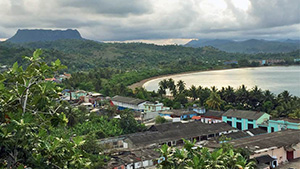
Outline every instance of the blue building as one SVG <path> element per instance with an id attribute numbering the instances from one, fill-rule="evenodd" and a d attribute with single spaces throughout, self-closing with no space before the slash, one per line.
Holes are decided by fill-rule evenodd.
<path id="1" fill-rule="evenodd" d="M 222 121 L 227 123 L 231 126 L 237 128 L 241 130 L 246 130 L 259 127 L 259 125 L 263 124 L 269 120 L 270 119 L 270 115 L 264 112 L 249 111 L 243 110 L 238 110 L 230 109 L 222 115 Z"/>
<path id="2" fill-rule="evenodd" d="M 275 119 L 270 119 L 268 122 L 268 133 L 275 132 L 287 129 L 296 129 L 300 130 L 300 119 L 281 118 L 273 118 Z"/>

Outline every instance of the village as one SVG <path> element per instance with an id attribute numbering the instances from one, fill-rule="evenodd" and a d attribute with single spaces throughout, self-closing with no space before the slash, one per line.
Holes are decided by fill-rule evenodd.
<path id="1" fill-rule="evenodd" d="M 227 142 L 231 144 L 236 148 L 244 148 L 250 151 L 250 159 L 255 159 L 259 168 L 266 169 L 279 167 L 295 160 L 299 165 L 300 151 L 300 120 L 287 118 L 274 118 L 270 115 L 264 112 L 230 109 L 227 111 L 210 110 L 194 105 L 188 108 L 174 109 L 164 106 L 164 104 L 159 102 L 152 102 L 140 99 L 122 96 L 106 97 L 100 93 L 96 93 L 79 90 L 74 91 L 66 89 L 60 93 L 60 99 L 68 102 L 74 106 L 79 106 L 84 107 L 91 112 L 101 115 L 101 112 L 109 107 L 113 107 L 117 111 L 128 110 L 132 111 L 136 120 L 147 127 L 146 131 L 101 139 L 96 142 L 103 147 L 105 152 L 111 154 L 112 160 L 109 161 L 107 168 L 120 169 L 155 168 L 156 163 L 160 163 L 164 160 L 156 150 L 165 144 L 174 147 L 182 147 L 185 140 L 195 141 L 195 146 L 200 147 L 207 147 L 212 151 L 220 146 L 221 143 Z M 156 118 L 164 118 L 165 123 L 160 124 L 156 124 Z M 67 78 L 68 74 L 59 76 L 62 78 Z M 120 115 L 115 115 L 111 118 L 120 118 Z M 221 140 L 222 137 L 229 138 L 225 140 Z M 45 79 L 52 81 L 55 79 Z"/>

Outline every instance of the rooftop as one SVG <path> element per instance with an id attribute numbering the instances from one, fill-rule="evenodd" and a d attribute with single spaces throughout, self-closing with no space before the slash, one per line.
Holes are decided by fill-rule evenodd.
<path id="1" fill-rule="evenodd" d="M 145 100 L 137 99 L 138 98 L 125 97 L 116 95 L 116 96 L 113 97 L 112 100 L 113 101 L 125 103 L 129 104 L 138 105 L 144 102 L 146 102 Z"/>
<path id="2" fill-rule="evenodd" d="M 220 117 L 220 119 L 225 112 L 223 111 L 209 110 L 207 111 L 205 111 L 207 112 L 200 116 L 211 117 Z"/>
<path id="3" fill-rule="evenodd" d="M 284 118 L 272 118 L 269 120 L 280 121 L 278 120 L 287 121 L 291 123 L 300 123 L 300 119 Z"/>
<path id="4" fill-rule="evenodd" d="M 179 140 L 183 138 L 187 138 L 186 139 L 194 137 L 210 135 L 210 134 L 214 134 L 227 131 L 236 130 L 236 129 L 225 123 L 208 124 L 200 122 L 201 121 L 193 121 L 195 122 L 183 123 L 179 122 L 173 123 L 167 123 L 158 125 L 154 125 L 149 128 L 149 131 L 145 132 L 131 134 L 127 137 L 134 145 L 139 146 L 145 146 L 157 143 L 163 143 L 171 141 Z"/>
<path id="5" fill-rule="evenodd" d="M 168 114 L 178 116 L 193 114 L 198 113 L 196 112 L 191 110 L 181 109 L 171 109 L 173 110 L 168 110 L 160 112 L 160 113 L 164 114 Z"/>
<path id="6" fill-rule="evenodd" d="M 252 151 L 264 149 L 274 147 L 285 147 L 300 143 L 300 130 L 283 130 L 281 131 L 258 135 L 252 137 L 248 137 L 235 140 L 229 142 L 235 147 L 248 148 Z"/>
<path id="7" fill-rule="evenodd" d="M 232 117 L 240 118 L 245 119 L 256 120 L 260 118 L 264 113 L 265 115 L 265 112 L 258 112 L 254 111 L 242 110 L 229 109 L 228 111 L 223 114 L 223 116 Z"/>

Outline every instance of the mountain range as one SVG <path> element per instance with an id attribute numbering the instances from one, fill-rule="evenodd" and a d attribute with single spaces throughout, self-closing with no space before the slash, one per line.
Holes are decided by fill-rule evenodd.
<path id="1" fill-rule="evenodd" d="M 184 45 L 184 46 L 197 48 L 198 47 L 211 46 L 227 52 L 240 53 L 280 53 L 285 52 L 283 53 L 294 51 L 300 49 L 300 40 L 293 40 L 289 39 L 285 40 L 269 41 L 265 40 L 251 39 L 242 41 L 238 41 L 222 39 L 201 39 L 197 40 L 193 40 Z"/>

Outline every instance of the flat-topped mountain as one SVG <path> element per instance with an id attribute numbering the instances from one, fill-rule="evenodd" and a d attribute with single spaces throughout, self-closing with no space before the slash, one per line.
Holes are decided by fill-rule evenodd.
<path id="1" fill-rule="evenodd" d="M 80 34 L 76 29 L 74 30 L 70 29 L 64 30 L 53 30 L 35 29 L 19 29 L 15 35 L 7 40 L 7 41 L 15 43 L 31 42 L 44 41 L 52 41 L 64 39 L 83 39 Z"/>

